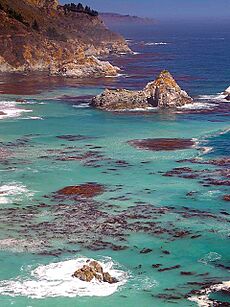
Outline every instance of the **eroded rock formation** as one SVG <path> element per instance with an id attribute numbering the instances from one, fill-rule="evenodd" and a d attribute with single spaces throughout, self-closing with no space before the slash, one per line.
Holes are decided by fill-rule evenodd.
<path id="1" fill-rule="evenodd" d="M 178 107 L 182 106 L 189 103 L 193 102 L 192 98 L 184 91 L 181 89 L 172 76 L 168 71 L 164 70 L 159 75 L 156 80 L 147 84 L 143 90 L 139 91 L 131 91 L 124 89 L 109 90 L 107 89 L 101 94 L 93 98 L 91 103 L 94 107 L 110 111 L 128 110 L 137 109 L 147 109 L 153 107 L 165 108 Z"/>
<path id="2" fill-rule="evenodd" d="M 75 271 L 73 275 L 72 276 L 77 278 L 83 281 L 89 282 L 93 280 L 94 278 L 98 280 L 98 281 L 105 282 L 112 284 L 113 283 L 117 283 L 118 281 L 117 279 L 111 276 L 108 272 L 104 272 L 102 267 L 97 261 L 93 260 L 91 261 L 89 260 L 83 267 Z"/>

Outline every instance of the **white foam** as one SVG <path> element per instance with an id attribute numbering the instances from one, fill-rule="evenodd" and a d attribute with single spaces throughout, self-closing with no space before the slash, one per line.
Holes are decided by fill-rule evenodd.
<path id="1" fill-rule="evenodd" d="M 200 100 L 212 101 L 221 102 L 226 102 L 226 94 L 222 93 L 216 93 L 218 94 L 210 95 L 201 95 L 197 97 Z"/>
<path id="2" fill-rule="evenodd" d="M 1 119 L 12 118 L 19 117 L 22 113 L 27 112 L 31 112 L 33 111 L 29 109 L 25 109 L 18 106 L 21 104 L 25 104 L 24 102 L 8 101 L 0 101 L 0 113 L 1 111 L 5 114 L 0 115 L 0 121 Z"/>
<path id="3" fill-rule="evenodd" d="M 89 103 L 82 103 L 78 105 L 73 105 L 74 108 L 89 108 L 90 107 Z"/>
<path id="4" fill-rule="evenodd" d="M 7 204 L 20 201 L 21 200 L 27 198 L 31 198 L 29 197 L 33 196 L 33 192 L 27 189 L 27 187 L 21 184 L 16 182 L 14 182 L 0 186 L 0 204 Z"/>
<path id="5" fill-rule="evenodd" d="M 154 110 L 158 110 L 158 108 L 156 107 L 147 107 L 145 108 L 138 108 L 130 109 L 126 109 L 112 110 L 114 112 L 130 112 L 141 111 L 141 112 Z"/>
<path id="6" fill-rule="evenodd" d="M 209 103 L 193 102 L 195 103 L 191 103 L 181 106 L 182 107 L 178 107 L 178 109 L 183 109 L 187 110 L 186 109 L 190 110 L 201 109 L 211 109 L 215 107 L 217 105 L 214 103 Z"/>
<path id="7" fill-rule="evenodd" d="M 145 43 L 146 46 L 154 46 L 163 45 L 167 45 L 170 43 L 164 42 L 148 42 L 150 43 Z"/>
<path id="8" fill-rule="evenodd" d="M 29 117 L 26 117 L 21 119 L 30 120 L 28 119 L 35 120 L 43 120 L 43 118 L 38 116 L 33 116 Z"/>
<path id="9" fill-rule="evenodd" d="M 15 253 L 21 253 L 28 252 L 32 253 L 45 251 L 44 250 L 44 248 L 45 242 L 41 240 L 33 240 L 19 239 L 11 238 L 7 238 L 5 239 L 1 239 L 0 242 L 0 250 L 9 251 Z"/>
<path id="10" fill-rule="evenodd" d="M 215 252 L 211 252 L 207 254 L 202 258 L 197 261 L 200 262 L 206 265 L 217 260 L 219 260 L 223 257 L 221 255 Z"/>
<path id="11" fill-rule="evenodd" d="M 79 258 L 75 260 L 70 260 L 54 263 L 47 265 L 42 265 L 31 271 L 30 277 L 20 277 L 20 276 L 13 280 L 6 280 L 0 281 L 0 295 L 17 296 L 24 296 L 38 299 L 50 297 L 65 297 L 88 296 L 107 296 L 111 295 L 118 290 L 118 288 L 124 284 L 127 280 L 127 273 L 113 268 L 115 264 L 110 258 L 106 258 L 103 262 L 99 262 L 102 266 L 105 272 L 109 272 L 114 277 L 118 279 L 118 283 L 111 284 L 94 279 L 90 282 L 85 282 L 71 276 L 75 271 L 83 266 L 88 258 Z"/>
<path id="12" fill-rule="evenodd" d="M 209 299 L 209 295 L 212 293 L 214 293 L 222 290 L 229 291 L 230 289 L 230 281 L 226 281 L 219 284 L 213 285 L 210 287 L 200 291 L 200 295 L 189 297 L 191 298 L 187 298 L 191 301 L 197 303 L 198 306 L 203 307 L 212 307 L 213 305 L 213 301 Z"/>

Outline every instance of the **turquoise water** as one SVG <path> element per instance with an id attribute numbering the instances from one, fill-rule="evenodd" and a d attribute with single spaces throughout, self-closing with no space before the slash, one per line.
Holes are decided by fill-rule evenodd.
<path id="1" fill-rule="evenodd" d="M 160 112 L 143 113 L 139 112 L 109 113 L 95 110 L 84 104 L 75 103 L 67 98 L 98 94 L 106 81 L 93 85 L 75 86 L 67 84 L 59 85 L 52 90 L 40 89 L 39 93 L 20 95 L 28 103 L 14 104 L 15 108 L 30 110 L 22 113 L 17 117 L 3 118 L 0 123 L 1 176 L 0 199 L 1 220 L 0 255 L 1 263 L 0 306 L 118 306 L 170 306 L 174 304 L 181 306 L 197 306 L 187 299 L 192 290 L 198 290 L 206 283 L 219 283 L 229 280 L 229 203 L 223 200 L 223 196 L 229 194 L 229 174 L 226 167 L 201 163 L 229 156 L 229 109 L 226 105 L 208 112 L 180 111 L 180 113 Z M 82 257 L 90 257 L 105 263 L 112 261 L 114 268 L 123 272 L 118 289 L 106 288 L 101 296 L 92 295 L 92 287 L 87 285 L 86 296 L 76 295 L 71 289 L 72 281 L 63 281 L 60 274 L 64 272 L 69 262 Z M 197 145 L 190 149 L 166 151 L 149 151 L 132 147 L 127 141 L 148 138 L 193 138 Z M 55 198 L 54 192 L 67 186 L 82 184 L 92 182 L 104 185 L 105 192 L 91 199 L 73 200 Z M 210 82 L 201 92 L 192 79 L 186 83 L 191 92 L 195 87 L 195 95 L 214 94 L 220 92 L 220 85 L 214 82 L 210 93 Z M 48 272 L 45 268 L 42 275 L 31 275 L 34 269 L 58 263 L 51 273 L 58 280 L 55 285 L 50 282 Z M 185 178 L 186 171 L 180 170 L 179 175 L 165 176 L 166 172 L 187 167 L 189 174 L 198 174 L 196 178 Z M 1 101 L 16 101 L 19 95 L 1 94 Z M 210 178 L 226 182 L 217 185 L 210 182 Z M 123 80 L 121 79 L 108 81 L 115 85 Z M 60 136 L 74 135 L 73 140 Z M 147 248 L 152 251 L 146 253 L 140 252 Z"/>

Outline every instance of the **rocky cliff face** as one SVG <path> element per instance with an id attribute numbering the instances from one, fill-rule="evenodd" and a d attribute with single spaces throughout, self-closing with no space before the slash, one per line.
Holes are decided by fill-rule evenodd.
<path id="1" fill-rule="evenodd" d="M 107 62 L 102 62 L 96 59 L 95 56 L 112 53 L 127 52 L 131 52 L 124 39 L 119 35 L 108 30 L 99 17 L 80 12 L 65 11 L 59 4 L 57 0 L 0 0 L 0 72 L 13 71 L 31 71 L 35 70 L 48 71 L 52 74 L 81 77 L 90 76 L 113 75 L 117 73 L 117 68 L 112 66 Z"/>
<path id="2" fill-rule="evenodd" d="M 97 96 L 92 99 L 92 106 L 101 109 L 111 111 L 125 110 L 140 109 L 147 109 L 152 107 L 167 108 L 173 108 L 185 105 L 193 102 L 192 98 L 188 96 L 186 92 L 182 90 L 176 82 L 168 71 L 162 71 L 155 81 L 148 83 L 145 88 L 141 91 L 129 91 L 124 89 L 110 90 L 106 90 L 101 94 Z"/>

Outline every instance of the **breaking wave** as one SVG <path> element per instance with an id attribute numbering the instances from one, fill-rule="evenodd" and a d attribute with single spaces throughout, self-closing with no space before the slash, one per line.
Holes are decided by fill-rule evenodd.
<path id="1" fill-rule="evenodd" d="M 26 198 L 28 198 L 32 197 L 34 193 L 26 188 L 27 187 L 17 182 L 14 182 L 0 186 L 0 204 L 7 204 L 20 201 Z"/>
<path id="2" fill-rule="evenodd" d="M 152 46 L 163 45 L 167 45 L 170 43 L 164 42 L 149 42 L 144 44 L 147 46 Z"/>
<path id="3" fill-rule="evenodd" d="M 211 103 L 203 102 L 204 103 L 198 102 L 193 102 L 195 103 L 191 103 L 181 106 L 182 107 L 178 107 L 178 109 L 189 110 L 194 110 L 192 109 L 196 110 L 197 108 L 197 110 L 201 109 L 199 110 L 206 109 L 213 109 L 216 105 L 215 103 Z"/>
<path id="4" fill-rule="evenodd" d="M 24 296 L 38 299 L 50 297 L 65 297 L 88 296 L 107 296 L 111 295 L 117 291 L 119 287 L 123 285 L 127 281 L 128 275 L 123 271 L 114 269 L 115 263 L 110 258 L 106 258 L 100 263 L 105 271 L 110 273 L 114 277 L 118 279 L 118 283 L 111 284 L 94 279 L 90 282 L 85 282 L 73 277 L 72 274 L 86 263 L 87 258 L 82 257 L 74 260 L 69 260 L 60 262 L 52 263 L 48 265 L 41 265 L 31 271 L 29 277 L 18 277 L 13 280 L 6 280 L 0 281 L 0 294 L 14 297 L 17 296 Z"/>
<path id="5" fill-rule="evenodd" d="M 28 112 L 32 112 L 33 111 L 29 109 L 25 109 L 19 106 L 22 104 L 22 103 L 14 101 L 0 101 L 0 120 L 2 119 L 19 117 L 22 113 Z M 24 102 L 23 104 L 25 104 Z"/>

